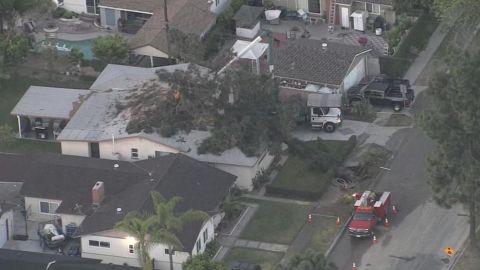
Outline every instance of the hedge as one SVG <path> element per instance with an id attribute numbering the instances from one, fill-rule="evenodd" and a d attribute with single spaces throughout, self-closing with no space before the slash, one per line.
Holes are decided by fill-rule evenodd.
<path id="1" fill-rule="evenodd" d="M 400 58 L 392 56 L 380 56 L 379 58 L 380 70 L 381 74 L 385 74 L 392 78 L 399 78 L 403 77 L 413 62 L 413 60 L 412 59 L 404 58 Z"/>

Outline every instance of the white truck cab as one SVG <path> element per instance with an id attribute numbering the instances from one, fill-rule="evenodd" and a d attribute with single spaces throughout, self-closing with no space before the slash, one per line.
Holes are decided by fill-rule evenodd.
<path id="1" fill-rule="evenodd" d="M 312 129 L 322 129 L 328 132 L 334 132 L 337 127 L 342 123 L 341 102 L 341 94 L 308 94 L 307 106 L 309 111 L 309 121 Z"/>

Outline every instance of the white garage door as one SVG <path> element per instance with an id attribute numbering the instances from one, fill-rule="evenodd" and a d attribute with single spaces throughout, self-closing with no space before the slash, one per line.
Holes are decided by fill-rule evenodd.
<path id="1" fill-rule="evenodd" d="M 345 78 L 344 81 L 344 91 L 346 91 L 351 87 L 357 84 L 364 78 L 366 74 L 365 61 L 365 57 L 362 57 L 361 59 Z"/>
<path id="2" fill-rule="evenodd" d="M 0 220 L 0 248 L 3 247 L 3 246 L 7 240 L 7 225 L 8 219 L 7 221 L 3 220 Z"/>

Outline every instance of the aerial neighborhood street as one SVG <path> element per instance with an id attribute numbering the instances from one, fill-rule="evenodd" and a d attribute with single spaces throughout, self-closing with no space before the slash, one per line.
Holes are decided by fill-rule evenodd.
<path id="1" fill-rule="evenodd" d="M 62 0 L 0 0 L 0 270 L 32 269 L 93 270 L 113 269 L 176 270 L 478 270 L 480 265 L 479 218 L 480 126 L 478 122 L 480 93 L 480 1 L 474 0 Z"/>

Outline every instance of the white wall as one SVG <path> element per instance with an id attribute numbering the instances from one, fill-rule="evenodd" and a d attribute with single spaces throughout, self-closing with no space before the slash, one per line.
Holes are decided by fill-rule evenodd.
<path id="1" fill-rule="evenodd" d="M 260 29 L 260 22 L 258 22 L 252 29 L 237 27 L 236 30 L 236 34 L 237 36 L 249 39 L 251 39 L 255 38 L 258 33 Z"/>
<path id="2" fill-rule="evenodd" d="M 212 0 L 213 2 L 211 6 L 210 7 L 210 11 L 216 14 L 220 14 L 222 12 L 228 7 L 229 7 L 230 0 Z M 217 4 L 218 1 L 218 6 Z"/>
<path id="3" fill-rule="evenodd" d="M 87 235 L 81 237 L 82 257 L 84 258 L 101 259 L 103 263 L 123 264 L 126 263 L 132 266 L 139 266 L 136 254 L 129 253 L 129 245 L 135 242 L 129 242 L 130 239 L 125 238 L 111 237 L 106 234 L 99 233 Z M 155 261 L 155 269 L 169 269 L 169 256 L 165 252 L 166 246 L 162 245 L 157 245 L 151 249 L 150 255 Z M 204 224 L 196 240 L 201 240 L 201 248 L 200 253 L 204 252 L 206 243 L 210 242 L 214 237 L 214 232 L 213 217 Z M 182 270 L 181 264 L 190 256 L 189 252 L 178 252 L 177 250 L 173 256 L 174 268 L 176 270 Z M 89 240 L 101 241 L 110 243 L 110 248 L 90 246 L 89 244 Z M 208 237 L 205 242 L 203 238 L 203 232 L 208 229 Z M 193 246 L 192 255 L 197 255 L 196 246 Z"/>
<path id="4" fill-rule="evenodd" d="M 365 54 L 358 56 L 354 59 L 353 64 L 343 81 L 343 87 L 344 91 L 346 91 L 351 87 L 359 83 L 366 75 L 366 54 Z"/>
<path id="5" fill-rule="evenodd" d="M 63 0 L 64 4 L 60 7 L 62 7 L 70 11 L 77 12 L 75 13 L 80 13 L 84 12 L 85 13 L 87 12 L 86 1 L 84 0 Z M 58 0 L 53 0 L 54 3 L 58 5 Z"/>
<path id="6" fill-rule="evenodd" d="M 4 245 L 7 240 L 8 239 L 12 239 L 13 231 L 13 211 L 11 210 L 4 213 L 0 216 L 0 249 Z M 7 234 L 7 224 L 8 226 L 8 237 Z"/>
<path id="7" fill-rule="evenodd" d="M 27 211 L 28 218 L 29 220 L 40 221 L 47 221 L 52 220 L 55 218 L 56 214 L 41 213 L 40 210 L 40 204 L 41 200 L 43 202 L 56 203 L 60 206 L 61 200 L 45 199 L 36 198 L 32 197 L 27 197 L 26 195 L 25 200 L 25 208 Z"/>
<path id="8" fill-rule="evenodd" d="M 70 155 L 79 156 L 90 157 L 89 144 L 88 142 L 80 141 L 61 141 L 61 150 L 63 155 Z"/>
<path id="9" fill-rule="evenodd" d="M 99 142 L 100 154 L 100 158 L 105 159 L 117 159 L 115 155 L 112 154 L 112 150 L 119 154 L 119 160 L 132 161 L 131 156 L 131 148 L 138 148 L 138 160 L 148 159 L 149 156 L 154 157 L 156 151 L 171 153 L 178 153 L 179 151 L 173 148 L 139 137 L 128 137 L 130 138 L 115 139 L 115 145 L 113 150 L 112 145 L 112 140 L 103 141 Z"/>

